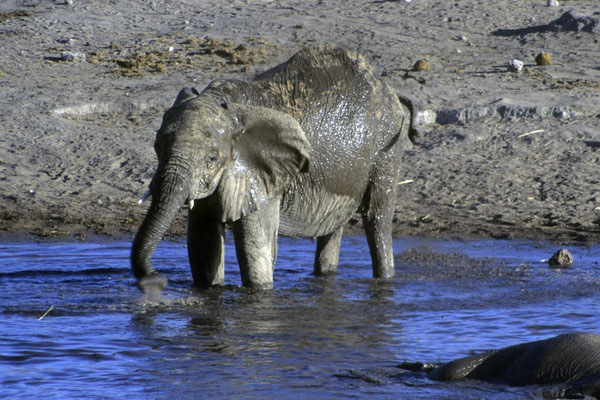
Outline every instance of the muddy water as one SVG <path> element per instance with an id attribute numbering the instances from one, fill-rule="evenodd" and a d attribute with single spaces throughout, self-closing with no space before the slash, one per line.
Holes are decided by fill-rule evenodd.
<path id="1" fill-rule="evenodd" d="M 439 362 L 466 355 L 469 351 L 504 346 L 519 342 L 540 339 L 575 330 L 600 332 L 600 248 L 570 248 L 576 265 L 568 270 L 552 270 L 541 260 L 549 258 L 557 247 L 546 243 L 502 241 L 457 242 L 410 239 L 395 241 L 397 277 L 388 283 L 371 280 L 370 260 L 364 238 L 344 238 L 337 278 L 311 277 L 314 244 L 305 240 L 281 239 L 274 291 L 253 294 L 238 287 L 240 280 L 230 240 L 227 251 L 226 287 L 197 292 L 191 285 L 184 242 L 163 242 L 155 256 L 155 266 L 170 278 L 170 284 L 162 299 L 145 299 L 134 285 L 128 266 L 129 242 L 104 241 L 67 243 L 0 242 L 0 397 L 20 399 L 39 398 L 49 399 L 68 398 L 94 399 L 115 398 L 188 399 L 209 398 L 265 398 L 328 399 L 351 398 L 516 398 L 542 392 L 545 388 L 509 388 L 472 382 L 448 384 L 429 381 L 423 376 L 394 368 L 401 360 Z M 52 311 L 39 320 L 52 305 Z"/>

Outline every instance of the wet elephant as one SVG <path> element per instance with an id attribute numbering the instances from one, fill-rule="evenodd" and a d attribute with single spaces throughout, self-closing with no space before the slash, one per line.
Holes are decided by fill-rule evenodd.
<path id="1" fill-rule="evenodd" d="M 188 255 L 194 281 L 197 286 L 221 285 L 224 281 L 224 242 L 226 225 L 232 228 L 243 286 L 269 289 L 273 284 L 273 272 L 277 251 L 277 235 L 316 238 L 315 274 L 335 273 L 343 227 L 356 211 L 361 212 L 371 256 L 374 278 L 389 278 L 393 276 L 392 227 L 402 143 L 408 136 L 411 114 L 390 88 L 375 75 L 363 57 L 352 51 L 325 46 L 301 50 L 286 62 L 248 81 L 216 80 L 200 93 L 194 89 L 182 89 L 172 107 L 165 113 L 154 143 L 159 165 L 150 184 L 151 206 L 134 240 L 131 255 L 132 268 L 142 290 L 165 288 L 166 278 L 152 268 L 151 261 L 152 254 L 182 205 L 188 204 Z"/>
<path id="2" fill-rule="evenodd" d="M 451 381 L 469 379 L 506 384 L 514 386 L 563 384 L 559 392 L 554 394 L 560 396 L 572 396 L 584 394 L 600 398 L 600 334 L 576 332 L 547 339 L 519 344 L 458 359 L 442 365 L 430 371 L 427 376 L 432 380 Z"/>

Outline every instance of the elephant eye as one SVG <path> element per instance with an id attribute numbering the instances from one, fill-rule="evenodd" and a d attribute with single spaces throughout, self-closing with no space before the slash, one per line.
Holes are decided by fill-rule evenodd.
<path id="1" fill-rule="evenodd" d="M 206 164 L 208 168 L 215 168 L 219 160 L 219 156 L 218 153 L 214 152 L 213 152 L 209 154 L 206 159 Z"/>

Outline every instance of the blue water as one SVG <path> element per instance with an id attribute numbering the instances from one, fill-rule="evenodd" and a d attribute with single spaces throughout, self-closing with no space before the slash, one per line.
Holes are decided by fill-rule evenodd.
<path id="1" fill-rule="evenodd" d="M 274 291 L 254 294 L 242 289 L 231 240 L 227 244 L 225 287 L 201 291 L 192 288 L 184 241 L 163 242 L 155 255 L 154 266 L 169 277 L 170 283 L 162 299 L 147 299 L 137 290 L 129 269 L 129 242 L 109 241 L 77 242 L 0 242 L 0 398 L 17 399 L 44 398 L 112 399 L 289 398 L 301 399 L 476 398 L 511 399 L 535 396 L 541 388 L 511 388 L 474 382 L 441 383 L 395 368 L 402 361 L 442 362 L 480 350 L 550 337 L 574 330 L 600 332 L 600 247 L 569 248 L 576 261 L 572 269 L 553 270 L 544 262 L 558 247 L 549 243 L 494 241 L 461 242 L 413 239 L 395 240 L 396 278 L 388 282 L 371 280 L 370 258 L 364 238 L 350 237 L 343 240 L 337 277 L 319 278 L 311 276 L 315 244 L 308 240 L 280 239 Z"/>

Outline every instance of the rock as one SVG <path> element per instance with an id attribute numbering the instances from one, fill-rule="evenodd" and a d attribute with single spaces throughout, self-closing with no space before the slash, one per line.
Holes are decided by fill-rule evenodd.
<path id="1" fill-rule="evenodd" d="M 84 53 L 78 52 L 65 51 L 61 53 L 61 59 L 62 61 L 75 62 L 85 62 L 86 60 L 86 56 Z"/>
<path id="2" fill-rule="evenodd" d="M 567 268 L 573 266 L 573 258 L 567 249 L 562 248 L 557 251 L 548 261 L 549 265 L 556 268 Z"/>
<path id="3" fill-rule="evenodd" d="M 557 19 L 547 24 L 514 29 L 499 29 L 492 32 L 493 35 L 498 36 L 524 36 L 530 34 L 537 34 L 547 32 L 559 33 L 568 32 L 577 32 L 600 33 L 600 11 L 597 11 L 593 14 L 589 16 L 584 16 L 578 15 L 571 11 L 568 11 L 564 13 Z"/>
<path id="4" fill-rule="evenodd" d="M 424 60 L 419 60 L 413 65 L 412 70 L 413 71 L 429 71 L 430 69 L 430 65 L 428 61 Z"/>
<path id="5" fill-rule="evenodd" d="M 600 32 L 600 12 L 596 12 L 591 16 L 582 16 L 575 14 L 571 11 L 567 11 L 556 20 L 551 22 L 548 26 L 548 30 L 554 32 L 563 32 L 568 31 L 583 32 L 596 33 Z"/>
<path id="6" fill-rule="evenodd" d="M 535 57 L 536 65 L 541 66 L 550 65 L 552 64 L 552 60 L 550 54 L 545 52 L 541 52 Z"/>
<path id="7" fill-rule="evenodd" d="M 71 38 L 62 38 L 57 40 L 58 43 L 71 45 L 71 46 L 75 44 L 75 39 Z"/>
<path id="8" fill-rule="evenodd" d="M 435 111 L 431 110 L 424 110 L 420 111 L 416 111 L 416 114 L 414 119 L 414 123 L 417 127 L 425 125 L 432 124 L 436 122 L 437 114 Z"/>
<path id="9" fill-rule="evenodd" d="M 508 71 L 513 72 L 520 72 L 523 68 L 524 64 L 522 61 L 515 59 L 512 60 L 507 63 L 507 67 Z"/>
<path id="10" fill-rule="evenodd" d="M 558 0 L 547 0 L 547 6 L 550 7 L 558 7 L 559 5 L 559 4 Z"/>

